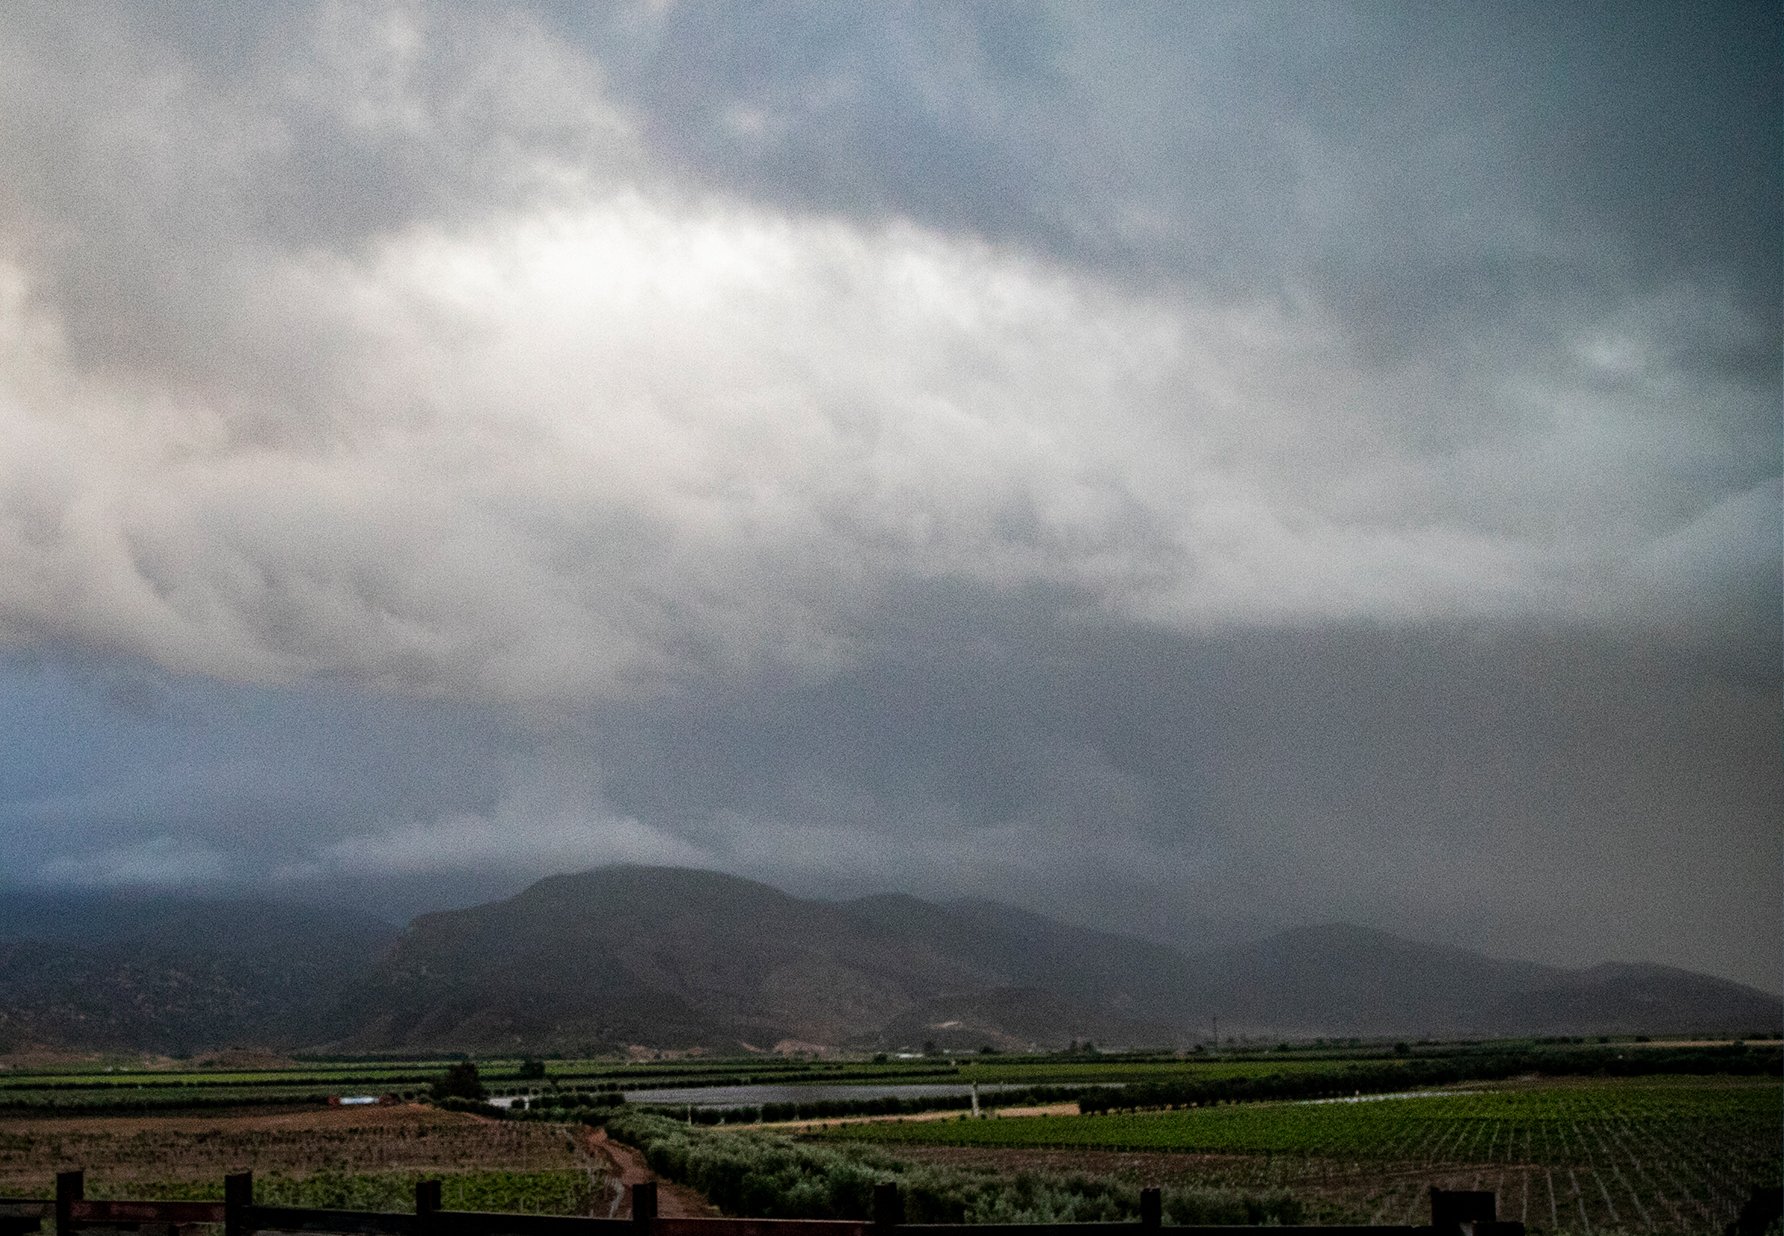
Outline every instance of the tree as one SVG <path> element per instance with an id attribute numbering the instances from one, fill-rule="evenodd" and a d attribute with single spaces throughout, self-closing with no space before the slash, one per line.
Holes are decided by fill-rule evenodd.
<path id="1" fill-rule="evenodd" d="M 546 1078 L 546 1067 L 543 1061 L 538 1059 L 529 1057 L 523 1060 L 520 1064 L 517 1071 L 517 1078 L 524 1080 L 537 1080 Z"/>
<path id="2" fill-rule="evenodd" d="M 481 1081 L 476 1063 L 467 1061 L 451 1065 L 443 1076 L 432 1084 L 431 1093 L 436 1101 L 451 1098 L 459 1098 L 479 1101 L 487 1098 L 487 1092 Z"/>

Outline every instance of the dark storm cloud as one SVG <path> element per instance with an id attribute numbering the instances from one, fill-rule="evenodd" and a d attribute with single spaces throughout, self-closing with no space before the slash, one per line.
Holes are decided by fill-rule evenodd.
<path id="1" fill-rule="evenodd" d="M 64 655 L 12 658 L 0 664 L 0 744 L 8 754 L 0 769 L 0 846 L 9 880 L 90 883 L 242 884 L 263 881 L 284 865 L 307 860 L 316 847 L 362 831 L 375 822 L 489 806 L 503 766 L 533 739 L 462 706 L 420 705 L 321 687 L 270 694 L 201 679 L 169 677 L 154 667 Z"/>
<path id="2" fill-rule="evenodd" d="M 610 721 L 596 738 L 611 808 L 636 818 L 708 822 L 684 833 L 751 874 L 808 888 L 975 890 L 1196 942 L 1204 922 L 1311 920 L 1340 916 L 1559 961 L 1649 955 L 1771 983 L 1780 840 L 1772 824 L 1784 802 L 1784 780 L 1770 754 L 1780 736 L 1773 688 L 1707 673 L 1664 648 L 1619 646 L 1572 630 L 1335 629 L 1200 638 L 1040 620 L 966 648 L 919 640 L 822 685 L 762 689 Z"/>
<path id="3" fill-rule="evenodd" d="M 1784 804 L 1775 690 L 1709 673 L 1660 649 L 1622 647 L 1575 632 L 1340 629 L 1195 638 L 1059 620 L 1057 606 L 1005 607 L 962 644 L 958 619 L 924 627 L 850 671 L 820 683 L 782 678 L 715 688 L 679 700 L 605 705 L 545 729 L 499 728 L 451 710 L 337 694 L 298 700 L 123 673 L 163 697 L 155 717 L 115 703 L 116 689 L 15 669 L 10 739 L 34 774 L 8 778 L 0 825 L 15 871 L 54 881 L 268 884 L 289 897 L 353 900 L 397 915 L 509 892 L 543 873 L 610 860 L 718 866 L 816 896 L 902 890 L 1005 898 L 1090 923 L 1141 930 L 1194 947 L 1272 924 L 1340 917 L 1515 955 L 1580 965 L 1607 958 L 1659 959 L 1771 985 L 1780 841 L 1773 824 Z M 973 599 L 956 595 L 938 611 L 957 616 Z"/>
<path id="4" fill-rule="evenodd" d="M 912 216 L 1152 280 L 1185 281 L 1236 296 L 1312 294 L 1379 346 L 1401 352 L 1515 327 L 1514 309 L 1662 289 L 1680 278 L 1729 287 L 1761 328 L 1778 321 L 1778 16 L 1762 6 L 1651 7 L 1619 13 L 1540 5 L 1319 6 L 1259 5 L 970 6 L 917 16 L 907 7 L 776 6 L 670 5 L 648 19 L 629 13 L 581 34 L 612 59 L 616 91 L 635 101 L 651 139 L 722 182 L 820 210 Z M 1763 354 L 1775 330 L 1742 342 Z"/>
<path id="5" fill-rule="evenodd" d="M 1775 10 L 1438 6 L 470 6 L 397 4 L 24 9 L 0 19 L 0 159 L 0 621 L 14 758 L 0 777 L 0 860 L 20 880 L 261 882 L 306 895 L 367 888 L 401 911 L 611 859 L 708 863 L 804 888 L 987 893 L 1170 934 L 1187 922 L 1348 916 L 1558 960 L 1641 954 L 1760 979 L 1773 972 L 1778 878 L 1780 23 Z"/>

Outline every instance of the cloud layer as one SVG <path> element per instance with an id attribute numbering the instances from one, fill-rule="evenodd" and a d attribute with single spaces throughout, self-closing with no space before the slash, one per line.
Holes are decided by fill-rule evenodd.
<path id="1" fill-rule="evenodd" d="M 1739 7 L 1600 25 L 1584 14 L 1238 6 L 901 10 L 496 7 L 389 3 L 202 10 L 168 23 L 101 6 L 9 15 L 0 36 L 0 417 L 0 630 L 19 691 L 66 701 L 70 745 L 7 784 L 0 849 L 35 880 L 333 880 L 357 871 L 482 886 L 611 857 L 698 861 L 830 887 L 986 888 L 1034 902 L 1073 886 L 1093 919 L 1147 891 L 1163 931 L 1197 900 L 1239 917 L 1235 881 L 1280 888 L 1254 900 L 1276 919 L 1340 913 L 1463 933 L 1427 885 L 1493 898 L 1503 947 L 1540 949 L 1542 898 L 1563 897 L 1553 928 L 1609 948 L 1620 933 L 1750 978 L 1763 964 L 1732 943 L 1775 917 L 1780 526 L 1777 20 Z M 97 768 L 79 749 L 169 741 L 90 683 L 120 675 L 208 716 L 179 768 Z M 384 762 L 319 795 L 307 778 L 349 757 L 333 728 L 379 729 Z M 1503 873 L 1528 856 L 1587 874 L 1523 899 Z M 1676 923 L 1711 887 L 1735 888 L 1731 926 Z M 297 740 L 298 754 L 236 757 L 269 727 Z"/>

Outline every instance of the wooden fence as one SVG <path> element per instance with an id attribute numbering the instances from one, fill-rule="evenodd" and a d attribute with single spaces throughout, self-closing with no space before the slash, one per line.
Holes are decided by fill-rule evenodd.
<path id="1" fill-rule="evenodd" d="M 136 1232 L 143 1236 L 177 1236 L 180 1228 L 200 1224 L 222 1225 L 224 1236 L 250 1236 L 254 1233 L 329 1233 L 362 1236 L 1121 1236 L 1125 1233 L 1163 1231 L 1176 1236 L 1237 1236 L 1266 1230 L 1276 1236 L 1524 1236 L 1524 1224 L 1496 1219 L 1496 1198 L 1492 1192 L 1431 1190 L 1431 1221 L 1422 1226 L 1289 1226 L 1264 1229 L 1240 1226 L 1164 1226 L 1160 1190 L 1142 1189 L 1137 1223 L 1056 1223 L 957 1225 L 905 1223 L 902 1197 L 895 1183 L 876 1186 L 872 1220 L 791 1220 L 659 1217 L 655 1183 L 632 1187 L 630 1218 L 601 1218 L 453 1211 L 442 1209 L 440 1180 L 417 1182 L 414 1213 L 356 1211 L 255 1205 L 251 1172 L 226 1176 L 222 1202 L 90 1200 L 85 1197 L 82 1171 L 58 1173 L 55 1201 L 0 1198 L 0 1236 L 21 1236 L 40 1231 L 44 1219 L 53 1218 L 57 1236 L 72 1236 L 76 1231 Z"/>

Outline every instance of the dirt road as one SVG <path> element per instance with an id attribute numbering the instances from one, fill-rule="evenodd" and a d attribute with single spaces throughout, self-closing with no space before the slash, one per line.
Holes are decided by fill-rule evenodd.
<path id="1" fill-rule="evenodd" d="M 700 1193 L 688 1187 L 661 1179 L 651 1170 L 640 1151 L 608 1137 L 605 1129 L 587 1130 L 585 1143 L 590 1153 L 605 1162 L 625 1192 L 616 1199 L 615 1215 L 622 1217 L 628 1213 L 630 1189 L 633 1184 L 655 1181 L 658 1186 L 658 1215 L 668 1218 L 699 1218 L 716 1217 L 720 1214 Z"/>

